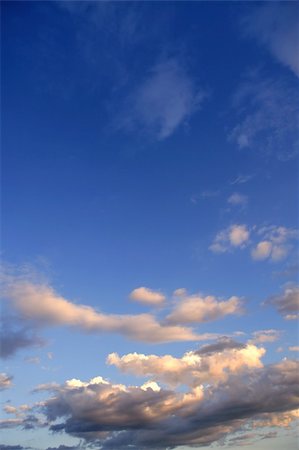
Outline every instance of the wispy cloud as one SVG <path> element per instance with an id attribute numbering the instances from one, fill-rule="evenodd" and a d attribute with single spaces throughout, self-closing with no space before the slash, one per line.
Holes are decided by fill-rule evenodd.
<path id="1" fill-rule="evenodd" d="M 237 123 L 231 130 L 229 134 L 229 140 L 237 144 L 240 149 L 252 149 L 267 155 L 274 154 L 281 160 L 287 160 L 295 156 L 298 152 L 298 116 L 299 112 L 298 103 L 299 97 L 297 87 L 280 81 L 262 77 L 255 73 L 248 77 L 247 81 L 243 82 L 239 87 L 234 95 L 233 102 L 237 115 L 236 119 Z"/>
<path id="2" fill-rule="evenodd" d="M 133 130 L 140 129 L 155 136 L 158 140 L 162 140 L 170 136 L 179 126 L 187 121 L 189 117 L 199 109 L 205 96 L 204 92 L 198 88 L 196 80 L 192 77 L 180 62 L 176 59 L 167 59 L 155 65 L 149 72 L 142 83 L 133 89 L 127 100 L 125 109 L 122 112 L 118 122 L 119 127 L 129 130 Z"/>
<path id="3" fill-rule="evenodd" d="M 299 78 L 299 37 L 298 33 L 299 25 L 299 10 L 297 2 L 276 2 L 278 3 L 263 4 L 259 5 L 253 9 L 251 13 L 242 19 L 242 30 L 249 36 L 253 37 L 262 45 L 271 52 L 275 59 L 293 71 Z"/>
<path id="4" fill-rule="evenodd" d="M 231 194 L 227 200 L 228 203 L 233 206 L 246 206 L 248 202 L 248 198 L 246 195 L 235 192 L 236 193 Z"/>

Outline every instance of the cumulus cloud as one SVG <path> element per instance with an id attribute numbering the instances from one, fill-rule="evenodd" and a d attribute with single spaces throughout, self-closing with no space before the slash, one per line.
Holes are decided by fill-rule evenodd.
<path id="1" fill-rule="evenodd" d="M 133 300 L 138 301 L 145 304 L 152 305 L 159 305 L 163 303 L 165 301 L 166 297 L 161 293 L 150 289 L 145 287 L 141 287 L 134 289 L 130 294 L 130 298 Z"/>
<path id="2" fill-rule="evenodd" d="M 246 206 L 248 202 L 248 197 L 242 194 L 235 192 L 228 198 L 227 202 L 233 206 Z"/>
<path id="3" fill-rule="evenodd" d="M 202 335 L 195 334 L 190 328 L 178 326 L 172 326 L 158 322 L 154 316 L 150 314 L 128 315 L 107 314 L 96 311 L 93 307 L 73 303 L 58 294 L 49 286 L 45 284 L 35 284 L 31 282 L 13 278 L 6 284 L 5 291 L 6 297 L 11 305 L 23 320 L 28 320 L 40 326 L 48 326 L 63 325 L 77 328 L 87 332 L 110 332 L 119 333 L 124 335 L 131 339 L 147 342 L 163 342 L 197 340 L 201 340 L 210 338 L 215 336 L 206 334 Z"/>
<path id="4" fill-rule="evenodd" d="M 284 227 L 280 226 L 268 226 L 262 228 L 258 230 L 257 234 L 263 238 L 263 240 L 257 243 L 257 245 L 252 249 L 251 254 L 253 259 L 258 260 L 262 260 L 269 259 L 272 261 L 279 261 L 285 258 L 289 253 L 292 248 L 292 244 L 291 243 L 293 240 L 298 238 L 298 230 Z"/>
<path id="5" fill-rule="evenodd" d="M 212 252 L 219 253 L 223 253 L 228 251 L 234 248 L 244 248 L 248 241 L 250 236 L 250 232 L 246 225 L 242 225 L 234 224 L 226 229 L 219 232 L 216 236 L 211 246 L 209 247 Z"/>
<path id="6" fill-rule="evenodd" d="M 262 367 L 261 357 L 266 353 L 264 349 L 249 344 L 238 348 L 225 348 L 220 351 L 206 352 L 188 352 L 184 354 L 182 358 L 177 358 L 170 355 L 161 356 L 132 353 L 120 357 L 117 353 L 110 354 L 107 359 L 108 364 L 114 365 L 122 371 L 136 375 L 149 377 L 157 381 L 161 381 L 170 385 L 174 385 L 185 384 L 192 387 L 198 386 L 204 383 L 216 383 L 225 381 L 233 373 L 242 372 L 244 369 Z"/>
<path id="7" fill-rule="evenodd" d="M 281 63 L 293 71 L 299 78 L 299 36 L 298 32 L 299 26 L 299 8 L 296 2 L 282 2 L 260 5 L 251 12 L 242 22 L 242 27 L 248 35 L 256 38 L 259 43 L 269 50 L 274 57 Z"/>
<path id="8" fill-rule="evenodd" d="M 0 390 L 2 390 L 10 388 L 12 385 L 12 381 L 13 377 L 3 372 L 1 372 L 0 375 Z"/>
<path id="9" fill-rule="evenodd" d="M 297 386 L 298 362 L 290 360 L 284 360 L 278 364 L 263 367 L 259 364 L 249 364 L 248 359 L 244 357 L 245 370 L 232 370 L 225 374 L 225 381 L 208 380 L 206 386 L 199 384 L 184 393 L 179 390 L 161 388 L 152 382 L 141 386 L 128 386 L 121 384 L 113 384 L 99 376 L 86 382 L 74 379 L 50 389 L 53 395 L 36 405 L 37 412 L 44 414 L 51 430 L 55 432 L 64 431 L 74 437 L 82 438 L 87 442 L 105 449 L 126 449 L 131 448 L 140 450 L 174 447 L 182 445 L 197 446 L 211 444 L 246 428 L 274 426 L 286 416 L 291 420 L 296 419 L 296 414 L 292 415 L 299 405 Z M 244 349 L 226 350 L 230 352 L 246 351 L 258 363 L 257 348 L 254 352 L 252 346 L 248 345 Z M 207 358 L 216 357 L 217 353 L 206 355 Z M 160 356 L 166 369 L 166 362 Z M 217 369 L 217 360 L 211 366 L 215 365 Z M 175 371 L 169 371 L 171 377 Z"/>
<path id="10" fill-rule="evenodd" d="M 298 115 L 299 111 L 298 104 L 299 97 L 297 87 L 290 84 L 287 85 L 281 81 L 264 78 L 254 73 L 244 82 L 237 89 L 233 99 L 233 103 L 236 114 L 236 119 L 237 123 L 231 130 L 228 137 L 229 141 L 236 143 L 240 149 L 251 149 L 266 155 L 276 155 L 279 160 L 287 160 L 295 156 L 298 152 Z"/>
<path id="11" fill-rule="evenodd" d="M 299 286 L 293 285 L 287 285 L 284 289 L 282 293 L 271 297 L 267 300 L 266 300 L 265 304 L 270 304 L 276 307 L 277 310 L 285 319 L 290 320 L 299 318 Z"/>
<path id="12" fill-rule="evenodd" d="M 124 111 L 120 122 L 120 126 L 127 129 L 131 129 L 140 128 L 153 134 L 157 139 L 162 140 L 168 137 L 196 111 L 198 110 L 205 96 L 203 92 L 198 89 L 196 82 L 176 59 L 168 59 L 159 63 L 152 68 L 141 85 L 134 90 L 129 98 L 126 110 Z"/>
<path id="13" fill-rule="evenodd" d="M 238 314 L 242 313 L 242 302 L 240 298 L 236 296 L 232 296 L 227 300 L 220 300 L 213 296 L 207 296 L 193 295 L 181 298 L 174 308 L 172 312 L 168 315 L 166 319 L 168 323 L 178 324 L 181 323 L 201 323 L 214 320 L 233 314 Z"/>

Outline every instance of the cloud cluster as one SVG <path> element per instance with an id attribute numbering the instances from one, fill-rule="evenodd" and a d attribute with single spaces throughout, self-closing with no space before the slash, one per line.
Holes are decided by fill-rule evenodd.
<path id="1" fill-rule="evenodd" d="M 130 294 L 130 298 L 133 300 L 149 305 L 159 305 L 163 303 L 165 301 L 166 297 L 161 293 L 150 289 L 145 287 L 141 287 L 134 289 Z"/>
<path id="2" fill-rule="evenodd" d="M 287 285 L 284 289 L 282 293 L 271 297 L 264 304 L 269 304 L 275 306 L 277 310 L 285 319 L 290 320 L 295 320 L 299 318 L 299 286 L 293 285 Z"/>
<path id="3" fill-rule="evenodd" d="M 227 300 L 220 300 L 215 297 L 210 295 L 208 296 L 193 295 L 181 296 L 178 302 L 171 313 L 166 318 L 167 322 L 173 324 L 202 323 L 218 319 L 229 315 L 242 313 L 242 302 L 240 298 L 236 296 L 232 296 Z"/>
<path id="4" fill-rule="evenodd" d="M 174 385 L 185 384 L 194 388 L 204 383 L 217 383 L 226 381 L 232 373 L 239 373 L 250 368 L 258 368 L 263 367 L 261 359 L 265 352 L 264 348 L 258 348 L 252 344 L 248 344 L 237 348 L 225 348 L 219 351 L 201 352 L 187 352 L 181 358 L 177 358 L 170 355 L 159 356 L 155 355 L 148 355 L 133 353 L 128 354 L 121 357 L 115 353 L 110 354 L 107 359 L 108 364 L 114 365 L 122 371 L 136 375 L 149 377 L 156 381 L 161 381 L 169 385 Z"/>
<path id="5" fill-rule="evenodd" d="M 228 251 L 234 248 L 244 248 L 248 242 L 250 236 L 250 232 L 247 226 L 245 225 L 234 224 L 226 229 L 219 232 L 216 236 L 213 242 L 209 248 L 212 251 L 216 253 L 223 253 Z"/>
<path id="6" fill-rule="evenodd" d="M 298 239 L 298 230 L 285 227 L 272 225 L 259 228 L 253 226 L 250 230 L 246 225 L 237 225 L 235 224 L 217 233 L 212 243 L 209 248 L 213 253 L 224 253 L 232 250 L 235 248 L 244 248 L 245 246 L 249 246 L 252 259 L 257 261 L 268 260 L 274 262 L 278 262 L 286 258 L 293 248 L 293 241 Z"/>
<path id="7" fill-rule="evenodd" d="M 246 427 L 262 428 L 264 426 L 287 426 L 286 421 L 296 419 L 295 411 L 299 404 L 297 385 L 298 361 L 284 360 L 280 363 L 264 367 L 259 362 L 258 349 L 254 350 L 252 346 L 248 345 L 242 349 L 226 350 L 232 352 L 247 351 L 250 357 L 254 356 L 251 364 L 244 355 L 244 371 L 232 366 L 230 371 L 220 370 L 215 383 L 212 377 L 205 386 L 199 382 L 186 393 L 169 388 L 165 389 L 153 382 L 145 383 L 140 386 L 128 386 L 121 384 L 113 384 L 99 376 L 87 382 L 74 379 L 63 384 L 49 387 L 52 395 L 38 404 L 36 408 L 39 413 L 43 413 L 53 432 L 65 432 L 105 449 L 156 449 L 186 445 L 193 446 L 208 445 L 226 437 L 237 431 L 246 431 Z M 139 359 L 144 363 L 150 361 L 151 366 L 146 372 L 152 371 L 163 376 L 163 369 L 173 377 L 174 371 L 167 368 L 167 360 L 160 357 L 162 368 L 151 360 Z M 186 356 L 175 361 L 182 373 L 192 371 L 192 364 Z M 210 359 L 210 369 L 218 365 L 219 361 Z M 218 353 L 206 353 L 204 358 L 215 358 Z M 189 369 L 185 369 L 183 364 L 189 364 Z M 221 361 L 221 351 L 218 355 Z"/>
<path id="8" fill-rule="evenodd" d="M 285 227 L 279 226 L 267 226 L 269 227 L 264 227 L 258 230 L 258 235 L 262 236 L 262 240 L 258 242 L 256 246 L 252 249 L 251 254 L 253 259 L 258 260 L 263 260 L 268 259 L 272 261 L 279 261 L 285 258 L 288 254 L 292 247 L 291 243 L 294 239 L 298 238 L 298 230 L 293 229 L 289 229 Z"/>
<path id="9" fill-rule="evenodd" d="M 198 110 L 205 96 L 204 93 L 197 88 L 196 82 L 187 72 L 181 63 L 176 59 L 166 59 L 155 65 L 150 71 L 142 83 L 138 86 L 134 90 L 129 97 L 126 108 L 120 120 L 120 126 L 127 129 L 138 128 L 150 133 L 154 135 L 158 140 L 162 140 L 168 137 L 196 111 Z"/>

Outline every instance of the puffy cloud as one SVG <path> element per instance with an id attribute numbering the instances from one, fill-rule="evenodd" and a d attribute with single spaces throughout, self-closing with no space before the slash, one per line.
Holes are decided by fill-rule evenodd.
<path id="1" fill-rule="evenodd" d="M 136 375 L 150 377 L 155 380 L 164 382 L 171 385 L 185 384 L 192 387 L 200 386 L 203 383 L 220 382 L 227 380 L 230 374 L 240 372 L 249 368 L 255 368 L 263 366 L 261 359 L 265 352 L 264 348 L 258 348 L 251 344 L 237 348 L 225 348 L 221 351 L 214 351 L 210 353 L 192 352 L 185 353 L 182 358 L 176 358 L 170 355 L 161 356 L 132 353 L 120 357 L 115 353 L 110 354 L 107 359 L 108 364 L 114 365 L 122 371 Z"/>
<path id="2" fill-rule="evenodd" d="M 216 236 L 211 246 L 209 247 L 212 252 L 219 253 L 223 253 L 228 251 L 234 248 L 239 248 L 237 247 L 244 248 L 248 241 L 250 236 L 250 232 L 246 225 L 242 225 L 234 224 L 224 230 L 219 232 Z"/>
<path id="3" fill-rule="evenodd" d="M 65 432 L 75 437 L 81 438 L 104 449 L 153 449 L 170 447 L 175 448 L 182 445 L 196 446 L 212 444 L 238 431 L 253 427 L 276 426 L 288 416 L 290 420 L 297 417 L 291 413 L 299 406 L 299 399 L 297 386 L 298 362 L 284 359 L 281 363 L 264 367 L 252 365 L 240 371 L 233 371 L 226 374 L 225 381 L 214 383 L 212 378 L 206 386 L 198 385 L 187 392 L 161 388 L 151 383 L 147 386 L 127 386 L 120 384 L 113 384 L 99 377 L 86 382 L 78 380 L 72 380 L 52 388 L 52 395 L 36 406 L 38 412 L 44 414 L 53 432 Z M 248 344 L 244 350 L 251 351 Z M 244 362 L 248 365 L 248 359 L 244 357 Z M 242 350 L 233 350 L 237 353 Z"/>
<path id="4" fill-rule="evenodd" d="M 267 48 L 278 61 L 289 68 L 299 77 L 299 38 L 298 34 L 299 22 L 299 11 L 297 3 L 285 2 L 287 3 L 274 3 L 260 6 L 252 11 L 242 22 L 243 28 L 247 34 L 256 38 L 258 42 Z"/>
<path id="5" fill-rule="evenodd" d="M 264 304 L 270 304 L 276 307 L 279 313 L 287 320 L 296 319 L 299 317 L 299 286 L 293 285 L 287 285 L 284 289 L 282 293 L 275 296 L 270 297 Z"/>
<path id="6" fill-rule="evenodd" d="M 183 323 L 200 323 L 215 320 L 228 315 L 242 313 L 242 302 L 240 298 L 236 296 L 232 296 L 227 300 L 222 301 L 213 296 L 208 296 L 204 297 L 199 295 L 194 295 L 181 298 L 172 311 L 166 318 L 167 322 L 176 324 Z"/>
<path id="7" fill-rule="evenodd" d="M 234 206 L 243 206 L 247 205 L 248 201 L 248 197 L 242 194 L 235 192 L 227 199 L 228 203 Z"/>
<path id="8" fill-rule="evenodd" d="M 0 390 L 2 390 L 10 388 L 12 385 L 12 381 L 13 377 L 3 372 L 1 372 L 0 375 Z"/>
<path id="9" fill-rule="evenodd" d="M 56 293 L 52 288 L 44 284 L 33 284 L 32 282 L 16 279 L 12 279 L 6 284 L 5 292 L 7 299 L 23 320 L 28 320 L 41 326 L 65 325 L 78 328 L 86 332 L 113 332 L 122 334 L 132 339 L 148 342 L 164 342 L 177 341 L 200 340 L 209 338 L 214 336 L 208 334 L 200 335 L 194 333 L 190 328 L 178 326 L 163 325 L 158 322 L 153 315 L 148 314 L 130 315 L 105 314 L 97 311 L 93 308 L 89 306 L 75 304 Z"/>
<path id="10" fill-rule="evenodd" d="M 266 155 L 274 155 L 281 160 L 287 160 L 295 156 L 298 152 L 298 92 L 297 87 L 290 84 L 286 85 L 278 80 L 264 79 L 258 74 L 252 74 L 237 89 L 233 99 L 233 104 L 236 115 L 236 120 L 237 124 L 231 130 L 228 137 L 229 141 L 235 142 L 240 149 L 252 149 Z"/>
<path id="11" fill-rule="evenodd" d="M 165 301 L 166 297 L 161 293 L 150 289 L 145 287 L 141 287 L 134 289 L 130 294 L 130 298 L 133 300 L 138 301 L 145 304 L 152 305 L 159 305 L 163 303 Z"/>
<path id="12" fill-rule="evenodd" d="M 280 226 L 270 226 L 264 227 L 258 230 L 257 234 L 265 239 L 257 244 L 251 251 L 252 258 L 256 260 L 262 260 L 269 259 L 273 261 L 279 261 L 285 258 L 288 254 L 292 247 L 290 243 L 293 240 L 298 238 L 298 230 L 288 228 Z"/>
<path id="13" fill-rule="evenodd" d="M 127 108 L 123 111 L 122 116 L 119 122 L 120 127 L 127 129 L 133 129 L 138 128 L 151 133 L 158 139 L 162 140 L 168 137 L 196 111 L 198 110 L 205 96 L 203 92 L 198 89 L 194 80 L 176 59 L 169 59 L 161 62 L 154 66 L 149 73 L 142 84 L 137 87 L 132 93 L 128 100 Z"/>

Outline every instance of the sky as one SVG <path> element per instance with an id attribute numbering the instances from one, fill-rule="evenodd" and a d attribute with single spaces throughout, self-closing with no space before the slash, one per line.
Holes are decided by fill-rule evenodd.
<path id="1" fill-rule="evenodd" d="M 297 449 L 296 422 L 299 416 L 298 369 L 299 333 L 298 237 L 299 67 L 299 6 L 297 2 L 177 2 L 1 1 L 2 192 L 1 349 L 1 450 L 102 450 L 231 449 L 266 450 Z"/>

